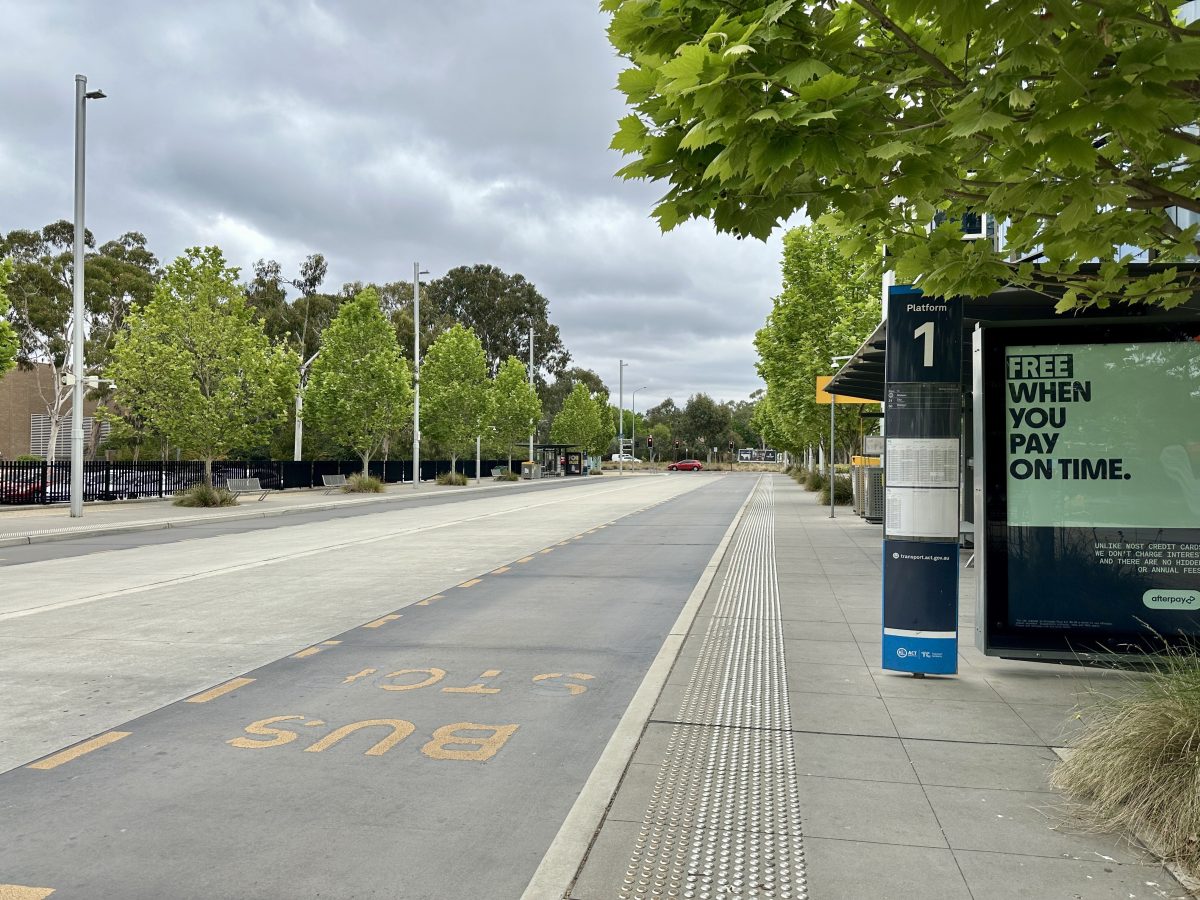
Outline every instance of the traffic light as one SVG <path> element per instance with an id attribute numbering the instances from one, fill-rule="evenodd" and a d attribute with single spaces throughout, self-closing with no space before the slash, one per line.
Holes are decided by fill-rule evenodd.
<path id="1" fill-rule="evenodd" d="M 646 441 L 646 445 L 648 449 L 652 449 L 654 445 L 654 440 L 652 434 L 651 436 L 647 436 Z"/>
<path id="2" fill-rule="evenodd" d="M 674 446 L 676 450 L 678 450 L 680 446 L 680 440 L 676 439 L 674 442 Z"/>
<path id="3" fill-rule="evenodd" d="M 735 444 L 734 440 L 730 439 L 728 442 L 728 448 L 731 452 L 734 450 L 734 446 Z"/>

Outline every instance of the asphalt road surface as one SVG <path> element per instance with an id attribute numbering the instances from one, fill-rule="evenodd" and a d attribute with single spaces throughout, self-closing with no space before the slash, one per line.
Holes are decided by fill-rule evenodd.
<path id="1" fill-rule="evenodd" d="M 370 591 L 391 583 L 390 606 L 375 597 L 372 616 L 276 659 L 198 691 L 0 775 L 0 898 L 70 900 L 120 898 L 519 898 L 669 630 L 755 478 L 704 476 L 623 484 L 611 499 L 596 497 L 594 488 L 545 510 L 477 513 L 459 525 L 434 523 L 446 545 L 443 563 L 428 548 L 419 560 L 398 550 L 412 542 L 372 531 L 352 553 L 320 550 L 279 566 L 319 565 L 326 576 L 309 585 L 331 606 L 349 602 L 365 590 L 360 567 L 371 567 Z M 38 640 L 73 615 L 100 616 L 106 603 L 130 603 L 122 596 L 90 602 L 85 595 L 74 605 L 0 622 L 34 629 L 15 639 Z M 277 587 L 256 568 L 222 573 L 199 582 L 211 590 L 242 590 L 242 604 L 278 603 Z M 497 565 L 484 529 L 492 528 L 501 547 L 508 519 L 522 515 L 522 534 L 557 538 Z M 612 519 L 579 530 L 577 504 L 618 511 Z M 167 550 L 137 534 L 126 553 L 150 562 Z M 147 607 L 169 601 L 175 586 L 136 590 L 133 599 Z M 456 585 L 413 597 L 439 567 Z M 348 529 L 348 522 L 323 520 L 302 525 L 297 540 L 316 530 Z M 192 551 L 221 549 L 225 536 L 189 541 Z M 487 567 L 458 574 L 463 558 L 487 561 Z M 0 714 L 4 729 L 20 729 L 23 720 Z M 24 570 L 73 562 L 30 563 Z M 482 549 L 462 555 L 463 542 Z"/>

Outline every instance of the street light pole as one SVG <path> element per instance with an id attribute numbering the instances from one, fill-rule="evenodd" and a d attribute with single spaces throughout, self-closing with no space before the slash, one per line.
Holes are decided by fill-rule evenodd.
<path id="1" fill-rule="evenodd" d="M 631 440 L 633 448 L 633 454 L 636 459 L 636 394 L 640 391 L 647 389 L 648 386 L 642 386 L 632 392 L 632 398 L 631 403 L 632 407 Z"/>
<path id="2" fill-rule="evenodd" d="M 619 430 L 618 453 L 618 474 L 623 476 L 623 460 L 624 454 L 623 431 L 623 373 L 624 369 L 628 364 L 619 359 Z"/>
<path id="3" fill-rule="evenodd" d="M 86 119 L 86 100 L 91 99 L 102 99 L 106 96 L 100 91 L 87 92 L 87 76 L 76 74 L 75 102 L 74 217 L 72 339 L 72 405 L 70 517 L 83 517 L 83 442 L 84 344 L 84 266 L 85 227 L 84 220 Z"/>
<path id="4" fill-rule="evenodd" d="M 835 466 L 834 459 L 835 425 L 836 395 L 830 392 L 831 404 L 830 421 L 829 470 L 828 486 L 830 497 L 830 518 L 835 518 Z M 831 368 L 838 369 L 842 363 L 854 357 L 851 355 L 831 357 Z"/>
<path id="5" fill-rule="evenodd" d="M 534 389 L 534 328 L 530 324 L 529 331 L 529 358 L 528 375 L 530 387 Z M 528 460 L 532 466 L 533 460 L 533 456 L 534 432 L 537 424 L 531 421 L 531 427 L 528 444 Z"/>
<path id="6" fill-rule="evenodd" d="M 413 444 L 412 448 L 413 468 L 413 488 L 418 489 L 420 481 L 420 379 L 419 375 L 420 359 L 420 275 L 429 273 L 420 269 L 418 262 L 414 262 L 413 297 L 413 315 L 414 337 L 413 362 Z"/>

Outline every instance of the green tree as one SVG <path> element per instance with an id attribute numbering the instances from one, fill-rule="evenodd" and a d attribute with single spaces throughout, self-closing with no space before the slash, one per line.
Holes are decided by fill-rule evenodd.
<path id="1" fill-rule="evenodd" d="M 731 416 L 728 408 L 716 402 L 708 394 L 700 393 L 691 396 L 683 411 L 681 432 L 678 436 L 685 440 L 693 449 L 701 448 L 705 450 L 714 446 L 724 450 L 730 436 Z"/>
<path id="2" fill-rule="evenodd" d="M 491 421 L 492 395 L 486 356 L 478 338 L 471 329 L 456 323 L 434 341 L 420 367 L 421 403 L 421 423 L 424 434 L 451 455 L 452 468 L 456 466 L 458 457 L 469 450 Z"/>
<path id="3" fill-rule="evenodd" d="M 19 343 L 16 333 L 6 318 L 9 313 L 10 307 L 5 289 L 12 271 L 12 261 L 7 259 L 0 259 L 0 377 L 14 366 Z"/>
<path id="4" fill-rule="evenodd" d="M 798 454 L 809 444 L 828 444 L 829 407 L 816 402 L 816 376 L 831 374 L 832 357 L 852 353 L 879 321 L 878 273 L 873 265 L 844 256 L 831 236 L 818 225 L 791 229 L 784 238 L 782 293 L 775 298 L 765 326 L 756 333 L 755 344 L 759 356 L 758 371 L 768 387 L 755 424 L 773 447 Z M 847 450 L 857 434 L 856 424 L 846 421 L 838 440 Z"/>
<path id="5" fill-rule="evenodd" d="M 204 460 L 206 481 L 211 484 L 212 462 L 235 448 L 262 443 L 285 417 L 297 386 L 298 362 L 295 352 L 272 344 L 248 306 L 235 268 L 228 268 L 218 247 L 192 248 L 168 266 L 147 306 L 135 306 L 129 317 L 129 330 L 118 336 L 107 375 L 117 382 L 116 401 L 122 408 L 133 411 L 152 430 L 189 455 Z"/>
<path id="6" fill-rule="evenodd" d="M 532 325 L 534 331 L 535 380 L 542 373 L 557 376 L 566 369 L 571 357 L 562 343 L 558 327 L 549 323 L 547 299 L 522 274 L 510 275 L 491 265 L 458 266 L 432 282 L 422 294 L 422 317 L 433 310 L 472 329 L 478 337 L 487 357 L 489 376 L 494 377 L 507 356 L 529 359 L 528 331 Z"/>
<path id="7" fill-rule="evenodd" d="M 541 402 L 534 387 L 528 383 L 528 368 L 516 356 L 511 356 L 502 363 L 493 383 L 494 411 L 492 421 L 497 443 L 507 449 L 509 470 L 512 468 L 512 445 L 531 434 L 541 416 Z"/>
<path id="8" fill-rule="evenodd" d="M 553 422 L 568 396 L 577 384 L 583 384 L 591 394 L 602 393 L 609 394 L 608 389 L 599 375 L 592 370 L 576 367 L 572 367 L 559 374 L 554 382 L 544 386 L 541 391 L 542 403 L 542 421 L 538 431 L 544 434 L 549 433 Z"/>
<path id="9" fill-rule="evenodd" d="M 608 409 L 608 398 L 606 393 L 592 394 L 584 383 L 576 383 L 564 401 L 560 410 L 554 419 L 551 429 L 551 440 L 556 443 L 574 445 L 592 454 L 604 454 L 615 434 L 612 416 Z"/>
<path id="10" fill-rule="evenodd" d="M 8 318 L 19 338 L 18 363 L 34 367 L 36 387 L 50 423 L 49 459 L 53 459 L 59 432 L 69 411 L 71 388 L 62 382 L 70 361 L 69 325 L 72 314 L 74 225 L 62 219 L 39 230 L 15 229 L 0 239 L 0 257 L 11 256 L 13 267 L 8 291 L 11 307 Z M 159 260 L 147 249 L 145 235 L 132 231 L 97 248 L 91 231 L 85 231 L 84 354 L 86 373 L 94 373 L 104 368 L 132 305 L 148 303 L 154 289 Z M 99 431 L 95 429 L 87 449 L 94 453 Z M 101 400 L 107 400 L 107 391 L 100 391 Z"/>
<path id="11" fill-rule="evenodd" d="M 1200 253 L 1200 141 L 1196 131 L 1200 76 L 1200 23 L 1180 21 L 1184 0 L 1012 0 L 857 0 L 853 2 L 601 0 L 611 14 L 610 41 L 632 64 L 618 79 L 633 112 L 622 120 L 611 147 L 635 157 L 621 175 L 670 182 L 654 214 L 664 230 L 693 217 L 710 218 L 718 230 L 763 238 L 797 210 L 828 225 L 850 255 L 886 242 L 900 281 L 917 281 L 929 295 L 986 295 L 1009 283 L 1061 298 L 1058 308 L 1144 301 L 1171 307 L 1200 289 L 1200 273 L 1172 265 Z M 986 241 L 962 241 L 957 221 L 979 211 L 1007 225 L 1003 250 Z M 1143 278 L 1129 272 L 1130 246 L 1150 251 L 1166 269 Z"/>
<path id="12" fill-rule="evenodd" d="M 305 397 L 304 418 L 313 422 L 320 430 L 353 450 L 361 458 L 363 474 L 367 473 L 370 460 L 383 446 L 389 434 L 403 427 L 412 409 L 411 372 L 399 349 L 394 330 L 382 312 L 376 291 L 368 287 L 353 299 L 342 304 L 332 322 L 321 333 L 320 352 L 314 363 Z"/>

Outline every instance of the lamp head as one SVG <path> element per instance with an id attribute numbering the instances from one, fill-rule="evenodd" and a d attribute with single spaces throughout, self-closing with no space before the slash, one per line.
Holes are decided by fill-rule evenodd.
<path id="1" fill-rule="evenodd" d="M 85 93 L 85 99 L 94 100 L 105 99 L 107 95 L 102 90 L 96 90 Z"/>

